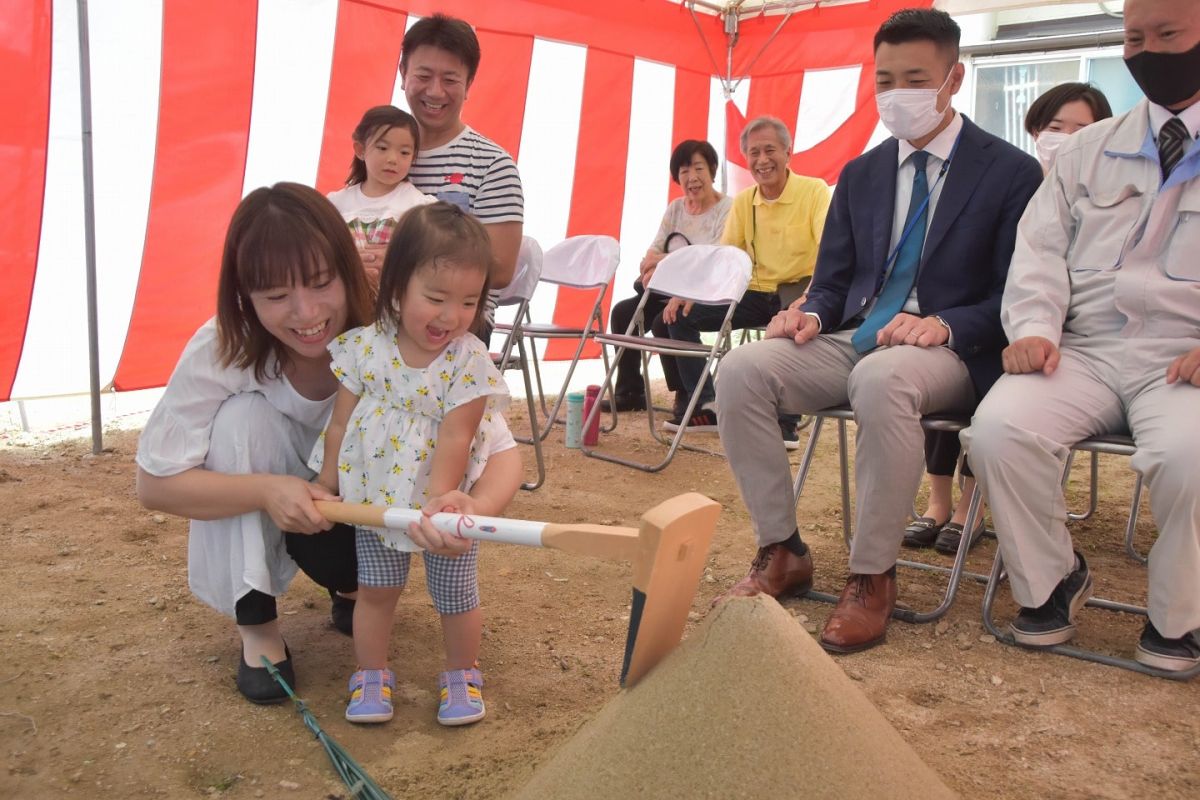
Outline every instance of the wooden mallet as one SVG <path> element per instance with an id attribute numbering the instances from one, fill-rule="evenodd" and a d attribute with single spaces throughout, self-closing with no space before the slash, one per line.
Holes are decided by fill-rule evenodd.
<path id="1" fill-rule="evenodd" d="M 632 687 L 679 643 L 711 543 L 721 505 L 699 493 L 688 493 L 670 499 L 642 514 L 640 529 L 592 524 L 560 524 L 448 513 L 433 514 L 430 521 L 440 531 L 473 539 L 542 547 L 614 561 L 631 561 L 633 565 L 632 604 L 620 684 Z M 420 521 L 420 510 L 317 501 L 317 509 L 330 521 L 366 527 L 388 528 L 406 532 L 410 523 Z"/>

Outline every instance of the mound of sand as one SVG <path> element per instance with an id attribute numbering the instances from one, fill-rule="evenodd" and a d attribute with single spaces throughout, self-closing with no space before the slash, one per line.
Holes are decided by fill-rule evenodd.
<path id="1" fill-rule="evenodd" d="M 646 798 L 874 798 L 934 800 L 955 797 L 820 646 L 773 599 L 760 597 L 726 601 L 674 652 L 633 688 L 620 693 L 533 773 L 530 782 L 513 796 L 520 799 L 591 800 Z"/>

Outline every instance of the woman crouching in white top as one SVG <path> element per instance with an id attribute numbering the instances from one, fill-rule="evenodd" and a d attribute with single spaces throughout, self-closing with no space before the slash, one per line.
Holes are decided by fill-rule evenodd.
<path id="1" fill-rule="evenodd" d="M 286 696 L 259 664 L 266 655 L 294 687 L 296 681 L 290 655 L 279 628 L 275 603 L 300 567 L 334 596 L 334 624 L 349 634 L 352 604 L 345 596 L 357 590 L 353 528 L 332 525 L 314 508 L 313 499 L 337 499 L 315 482 L 305 462 L 328 417 L 338 386 L 326 347 L 335 336 L 370 321 L 372 298 L 351 234 L 335 208 L 315 190 L 298 184 L 281 183 L 249 193 L 234 213 L 224 245 L 218 289 L 217 316 L 199 329 L 183 352 L 161 400 L 145 426 L 138 448 L 137 494 L 144 506 L 190 518 L 188 570 L 190 588 L 200 600 L 237 621 L 242 647 L 237 683 L 242 694 L 255 703 L 281 702 Z M 451 547 L 431 525 L 423 525 L 424 548 L 436 551 Z"/>

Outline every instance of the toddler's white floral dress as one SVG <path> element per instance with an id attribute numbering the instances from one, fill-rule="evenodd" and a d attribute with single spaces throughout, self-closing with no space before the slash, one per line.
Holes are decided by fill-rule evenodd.
<path id="1" fill-rule="evenodd" d="M 484 344 L 472 333 L 453 340 L 426 368 L 411 368 L 404 363 L 396 345 L 393 326 L 377 323 L 340 334 L 328 347 L 333 357 L 331 367 L 339 381 L 360 398 L 349 420 L 338 460 L 339 492 L 344 502 L 421 508 L 428 498 L 428 483 L 439 424 L 449 411 L 482 396 L 488 397 L 484 415 L 473 442 L 461 491 L 468 491 L 485 469 L 488 440 L 508 433 L 502 413 L 509 403 L 509 394 L 501 373 L 495 368 Z M 387 546 L 400 551 L 420 550 L 403 532 L 372 528 Z M 319 473 L 323 459 L 324 433 L 310 456 L 310 466 Z"/>

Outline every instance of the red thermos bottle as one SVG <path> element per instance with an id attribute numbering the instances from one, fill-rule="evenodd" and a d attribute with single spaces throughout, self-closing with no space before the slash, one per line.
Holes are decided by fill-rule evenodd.
<path id="1" fill-rule="evenodd" d="M 582 441 L 585 446 L 592 447 L 598 444 L 599 432 L 599 413 L 591 420 L 591 424 L 583 431 Z M 586 388 L 584 407 L 584 419 L 587 420 L 592 411 L 593 407 L 598 401 L 601 386 L 589 384 Z"/>

